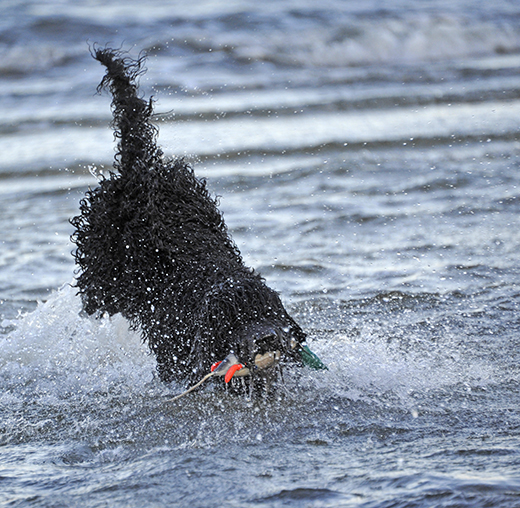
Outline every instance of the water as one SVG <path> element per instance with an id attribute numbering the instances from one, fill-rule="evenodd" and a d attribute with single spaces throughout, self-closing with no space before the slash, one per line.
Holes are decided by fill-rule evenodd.
<path id="1" fill-rule="evenodd" d="M 520 321 L 519 144 L 520 82 L 520 6 L 512 0 L 484 4 L 468 1 L 270 1 L 126 2 L 2 0 L 0 30 L 0 503 L 9 506 L 270 506 L 351 507 L 520 506 Z M 310 345 L 330 367 L 326 372 L 289 373 L 277 401 L 249 401 L 206 389 L 175 402 L 167 402 L 184 387 L 159 383 L 154 374 L 154 359 L 121 317 L 97 320 L 85 317 L 71 284 L 74 276 L 69 218 L 77 214 L 79 200 L 99 172 L 109 171 L 114 151 L 108 97 L 94 94 L 104 70 L 87 53 L 93 43 L 149 52 L 148 72 L 142 79 L 143 92 L 155 95 L 160 141 L 168 154 L 186 154 L 220 199 L 226 221 L 248 264 L 257 267 L 310 336 Z"/>

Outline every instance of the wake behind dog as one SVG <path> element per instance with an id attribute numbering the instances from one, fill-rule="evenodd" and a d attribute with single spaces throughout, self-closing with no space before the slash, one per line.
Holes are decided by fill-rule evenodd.
<path id="1" fill-rule="evenodd" d="M 137 80 L 143 72 L 144 58 L 133 60 L 112 49 L 96 49 L 92 56 L 106 67 L 106 73 L 97 90 L 107 89 L 112 93 L 113 126 L 118 142 L 113 171 L 107 178 L 102 177 L 97 188 L 89 190 L 80 204 L 80 214 L 70 221 L 76 229 L 71 239 L 77 246 L 74 255 L 78 268 L 77 285 L 86 313 L 120 313 L 140 332 L 157 359 L 157 371 L 163 381 L 175 380 L 192 384 L 210 375 L 220 376 L 236 390 L 241 386 L 236 378 L 240 377 L 252 393 L 268 392 L 284 365 L 319 362 L 304 344 L 306 335 L 285 309 L 278 294 L 267 286 L 259 274 L 244 264 L 239 250 L 231 238 L 215 200 L 208 192 L 205 181 L 196 177 L 191 166 L 181 158 L 166 158 L 157 143 L 157 130 L 150 120 L 153 110 L 152 100 L 146 101 L 140 97 Z"/>

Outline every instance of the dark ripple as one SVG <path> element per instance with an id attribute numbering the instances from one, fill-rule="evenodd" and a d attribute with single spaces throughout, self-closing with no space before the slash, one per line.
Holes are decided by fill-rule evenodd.
<path id="1" fill-rule="evenodd" d="M 319 488 L 297 488 L 288 490 L 284 489 L 277 493 L 269 496 L 259 498 L 251 501 L 252 503 L 259 504 L 268 503 L 269 506 L 276 506 L 280 505 L 287 506 L 301 506 L 301 503 L 314 501 L 313 506 L 338 506 L 332 503 L 341 503 L 351 498 L 342 492 Z"/>

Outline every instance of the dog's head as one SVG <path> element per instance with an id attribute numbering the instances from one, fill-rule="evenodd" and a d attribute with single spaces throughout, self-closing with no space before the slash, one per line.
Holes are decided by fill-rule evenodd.
<path id="1" fill-rule="evenodd" d="M 267 321 L 259 323 L 254 323 L 240 332 L 231 347 L 230 351 L 224 359 L 216 361 L 210 368 L 215 375 L 223 377 L 226 384 L 232 391 L 241 391 L 248 390 L 250 394 L 270 394 L 277 381 L 282 377 L 282 370 L 285 365 L 296 364 L 302 365 L 302 361 L 299 354 L 302 346 L 298 339 L 299 335 L 298 331 L 288 326 L 281 327 Z"/>
<path id="2" fill-rule="evenodd" d="M 200 308 L 197 336 L 193 343 L 192 352 L 204 371 L 213 368 L 216 374 L 224 377 L 226 383 L 235 388 L 244 384 L 253 389 L 269 390 L 277 379 L 284 365 L 292 364 L 301 365 L 300 351 L 305 340 L 305 334 L 296 322 L 287 313 L 277 293 L 266 286 L 260 278 L 255 276 L 246 280 L 229 279 L 215 286 L 212 291 L 208 292 Z M 204 372 L 198 372 L 199 377 Z"/>

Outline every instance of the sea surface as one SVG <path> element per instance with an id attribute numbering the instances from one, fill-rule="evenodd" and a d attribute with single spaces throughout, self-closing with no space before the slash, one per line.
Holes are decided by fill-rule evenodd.
<path id="1" fill-rule="evenodd" d="M 467 0 L 190 0 L 0 0 L 0 506 L 19 507 L 516 507 L 520 506 L 520 5 L 516 0 L 473 1 Z M 86 318 L 75 290 L 70 218 L 78 213 L 79 199 L 111 168 L 114 152 L 109 96 L 95 92 L 104 70 L 89 54 L 95 44 L 148 54 L 147 72 L 141 79 L 141 93 L 154 96 L 160 140 L 167 155 L 186 155 L 220 201 L 227 224 L 246 261 L 263 275 L 309 335 L 309 344 L 330 370 L 288 372 L 275 400 L 249 400 L 206 387 L 175 402 L 168 401 L 186 386 L 162 384 L 156 377 L 154 359 L 122 317 Z"/>

